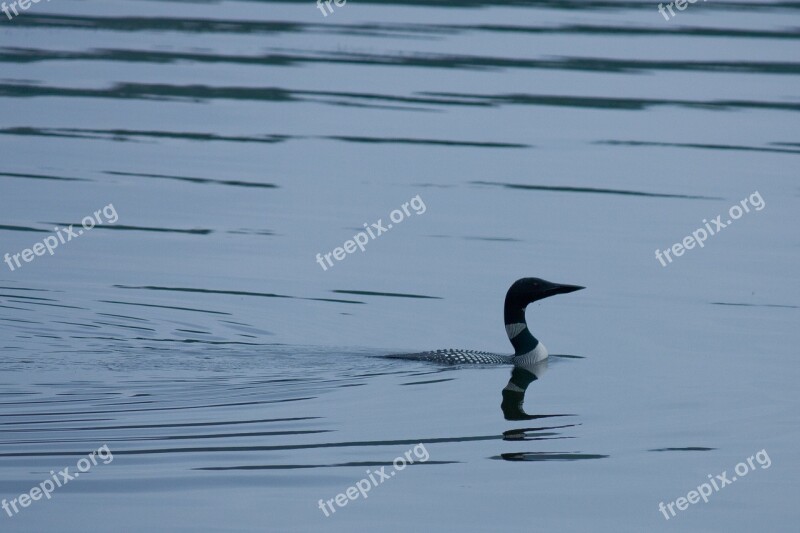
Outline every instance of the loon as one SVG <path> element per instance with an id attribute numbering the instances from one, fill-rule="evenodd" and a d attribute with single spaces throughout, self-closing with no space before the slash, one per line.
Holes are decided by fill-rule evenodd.
<path id="1" fill-rule="evenodd" d="M 522 367 L 530 367 L 548 358 L 548 353 L 543 344 L 529 332 L 525 318 L 525 310 L 528 304 L 554 295 L 570 293 L 586 287 L 554 283 L 538 278 L 522 278 L 513 283 L 506 294 L 504 308 L 505 330 L 515 351 L 514 355 L 504 355 L 479 351 L 455 349 L 446 349 L 419 353 L 390 355 L 386 357 L 434 362 L 441 364 L 459 365 L 464 364 L 511 364 Z"/>

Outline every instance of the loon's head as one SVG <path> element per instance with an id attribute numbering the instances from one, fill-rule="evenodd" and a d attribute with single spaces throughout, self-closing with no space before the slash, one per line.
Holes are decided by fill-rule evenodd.
<path id="1" fill-rule="evenodd" d="M 535 352 L 540 343 L 528 330 L 525 318 L 525 310 L 528 304 L 557 294 L 563 294 L 572 292 L 585 288 L 580 286 L 553 283 L 539 278 L 523 278 L 516 281 L 509 289 L 505 298 L 504 313 L 504 319 L 507 335 L 515 350 L 515 357 L 524 355 L 533 357 L 533 363 L 548 356 L 542 345 L 540 353 Z"/>
<path id="2" fill-rule="evenodd" d="M 524 309 L 528 304 L 554 295 L 570 293 L 585 288 L 581 286 L 561 284 L 551 282 L 538 278 L 523 278 L 516 281 L 509 289 L 506 296 L 506 305 L 510 305 Z"/>

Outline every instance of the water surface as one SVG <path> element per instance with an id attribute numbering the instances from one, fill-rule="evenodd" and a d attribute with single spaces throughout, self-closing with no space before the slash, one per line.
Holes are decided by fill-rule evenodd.
<path id="1" fill-rule="evenodd" d="M 113 2 L 54 0 L 0 22 L 0 253 L 15 254 L 112 203 L 118 217 L 13 270 L 0 264 L 0 498 L 13 499 L 106 444 L 114 457 L 12 517 L 1 511 L 2 531 L 351 531 L 360 527 L 394 531 L 529 529 L 556 531 L 792 531 L 796 522 L 798 334 L 798 115 L 798 2 L 697 2 L 666 22 L 651 1 L 349 1 L 325 18 L 313 2 Z M 586 286 L 587 290 L 538 302 L 527 309 L 531 329 L 557 357 L 526 391 L 523 419 L 507 420 L 500 401 L 511 367 L 450 368 L 380 356 L 447 347 L 509 353 L 502 321 L 503 296 L 510 283 L 524 275 Z M 317 506 L 423 442 L 430 459 L 417 462 L 327 518 Z M 663 268 L 653 253 L 670 247 L 758 190 L 765 203 Z M 658 509 L 762 450 L 772 461 L 667 521 Z M 316 260 L 418 195 L 426 206 L 324 271 Z"/>

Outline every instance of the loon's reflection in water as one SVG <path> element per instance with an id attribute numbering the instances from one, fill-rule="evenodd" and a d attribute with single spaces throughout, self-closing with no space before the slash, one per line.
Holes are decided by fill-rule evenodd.
<path id="1" fill-rule="evenodd" d="M 576 416 L 572 414 L 555 414 L 533 415 L 525 412 L 523 406 L 526 392 L 530 384 L 542 377 L 547 370 L 549 362 L 549 358 L 535 364 L 525 365 L 515 365 L 511 372 L 511 377 L 502 391 L 502 398 L 501 409 L 506 420 L 515 421 L 571 416 Z M 556 430 L 573 427 L 579 424 L 566 424 L 544 427 L 518 428 L 503 432 L 503 440 L 510 441 L 534 441 L 568 439 L 575 437 L 563 436 Z M 593 459 L 609 457 L 607 455 L 593 454 L 585 454 L 577 452 L 514 452 L 502 454 L 492 458 L 513 461 L 536 461 Z"/>
<path id="2" fill-rule="evenodd" d="M 529 415 L 523 411 L 523 405 L 526 391 L 529 385 L 534 381 L 538 380 L 547 370 L 550 359 L 545 359 L 537 363 L 528 365 L 521 365 L 515 364 L 511 372 L 511 377 L 502 391 L 502 398 L 501 408 L 506 420 L 527 420 L 557 416 L 566 416 L 564 415 Z"/>

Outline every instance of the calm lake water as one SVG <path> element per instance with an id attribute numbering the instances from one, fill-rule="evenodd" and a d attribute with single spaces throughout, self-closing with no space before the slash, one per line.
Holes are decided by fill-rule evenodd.
<path id="1" fill-rule="evenodd" d="M 350 1 L 324 16 L 313 2 L 176 2 L 52 0 L 0 19 L 0 254 L 10 254 L 0 266 L 0 496 L 19 508 L 0 512 L 0 531 L 202 531 L 609 531 L 797 531 L 800 457 L 798 233 L 800 130 L 800 2 L 696 2 L 666 21 L 652 1 Z M 380 357 L 392 353 L 456 347 L 510 354 L 502 313 L 505 290 L 526 275 L 588 288 L 529 305 L 528 326 L 556 356 L 526 391 L 523 417 L 500 409 L 510 366 L 448 366 Z M 339 508 L 334 498 L 381 468 L 396 474 Z M 334 251 L 373 223 L 393 226 L 351 253 Z M 44 497 L 30 491 L 65 468 L 84 474 Z M 719 216 L 726 227 L 691 249 L 672 248 Z M 719 475 L 731 481 L 695 504 L 680 500 Z M 415 462 L 400 471 L 392 462 L 409 451 Z M 102 224 L 84 231 L 80 221 L 96 212 Z M 671 253 L 663 267 L 654 250 Z"/>

